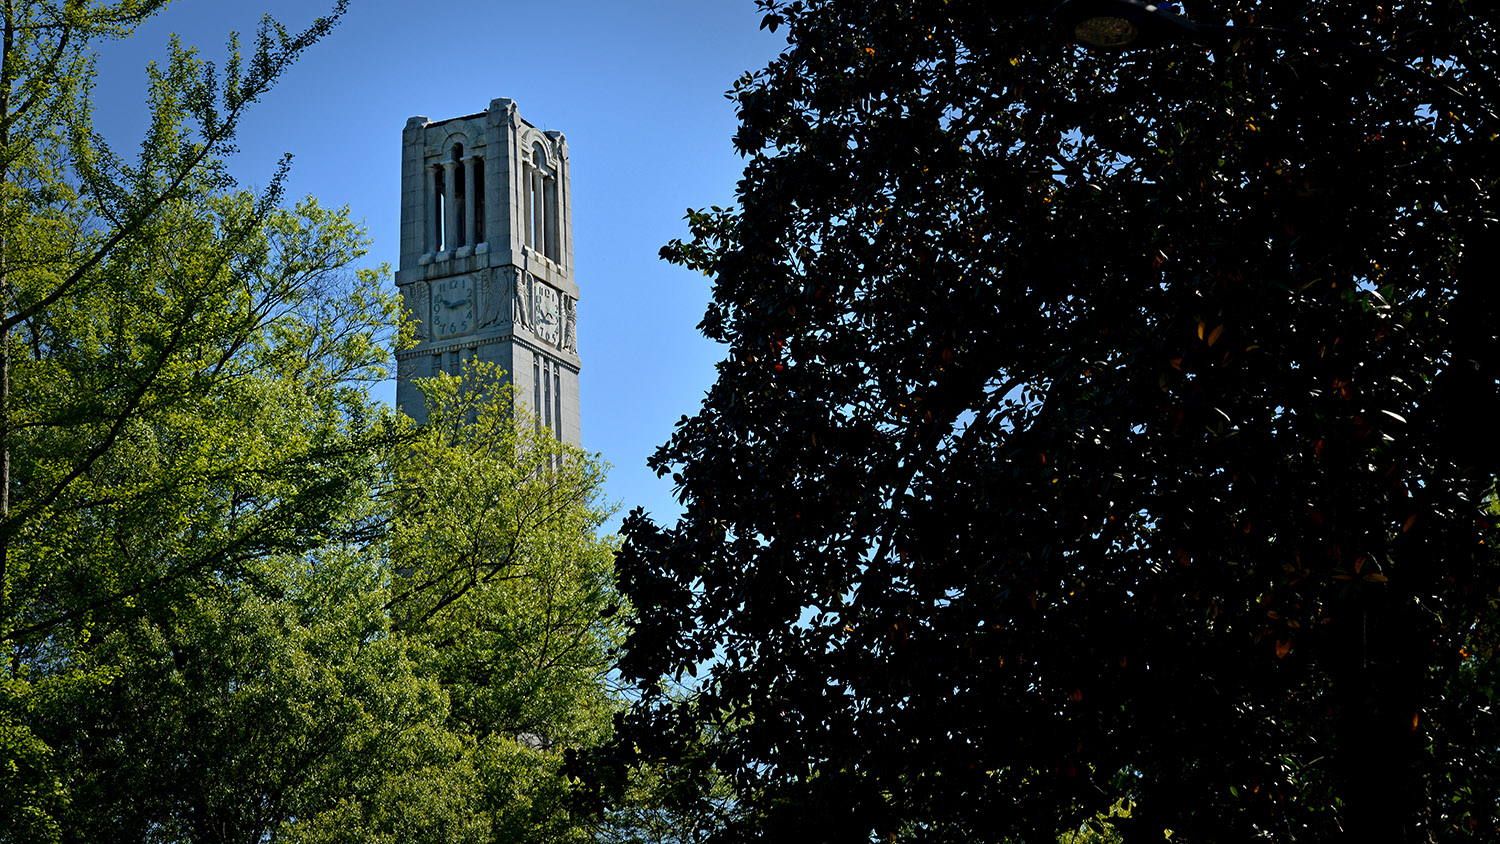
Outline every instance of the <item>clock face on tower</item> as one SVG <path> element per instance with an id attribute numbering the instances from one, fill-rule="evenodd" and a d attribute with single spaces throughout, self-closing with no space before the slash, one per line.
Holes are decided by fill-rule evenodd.
<path id="1" fill-rule="evenodd" d="M 432 311 L 433 333 L 438 336 L 450 336 L 468 331 L 473 324 L 474 300 L 471 278 L 465 276 L 438 280 L 432 283 Z"/>
<path id="2" fill-rule="evenodd" d="M 561 334 L 561 321 L 562 317 L 559 292 L 550 286 L 538 283 L 535 287 L 535 333 L 542 340 L 553 345 L 559 345 Z"/>

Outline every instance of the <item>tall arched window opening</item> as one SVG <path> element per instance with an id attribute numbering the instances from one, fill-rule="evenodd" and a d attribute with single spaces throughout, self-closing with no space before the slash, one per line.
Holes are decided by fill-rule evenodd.
<path id="1" fill-rule="evenodd" d="M 543 184 L 544 214 L 546 238 L 544 254 L 554 261 L 560 261 L 560 242 L 558 220 L 558 200 L 557 179 L 555 174 L 550 174 Z"/>
<path id="2" fill-rule="evenodd" d="M 448 168 L 453 172 L 452 187 L 452 202 L 454 206 L 453 225 L 456 235 L 453 239 L 452 247 L 457 248 L 468 245 L 466 227 L 463 222 L 467 219 L 466 182 L 465 168 L 463 164 L 463 145 L 454 143 L 451 152 L 451 162 Z"/>
<path id="3" fill-rule="evenodd" d="M 446 207 L 444 169 L 439 165 L 433 169 L 432 176 L 433 193 L 432 218 L 430 227 L 431 247 L 431 252 L 440 252 L 445 251 L 446 245 L 444 225 Z"/>
<path id="4" fill-rule="evenodd" d="M 534 250 L 555 261 L 560 261 L 560 243 L 558 209 L 558 170 L 549 165 L 542 145 L 538 143 L 533 146 L 531 161 L 526 173 L 525 211 L 527 230 L 526 242 Z"/>
<path id="5" fill-rule="evenodd" d="M 485 201 L 484 158 L 474 157 L 470 159 L 472 163 L 471 185 L 473 224 L 473 243 L 477 244 L 486 243 L 485 218 Z"/>

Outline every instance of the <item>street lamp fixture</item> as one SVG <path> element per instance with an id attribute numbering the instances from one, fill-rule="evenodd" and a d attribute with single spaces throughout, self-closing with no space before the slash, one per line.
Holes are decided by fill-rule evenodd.
<path id="1" fill-rule="evenodd" d="M 1202 26 L 1143 0 L 1066 0 L 1057 7 L 1055 14 L 1077 41 L 1088 46 L 1106 49 L 1138 48 L 1156 43 L 1198 39 L 1203 35 Z"/>
<path id="2" fill-rule="evenodd" d="M 1418 91 L 1432 95 L 1436 101 L 1474 113 L 1492 125 L 1498 120 L 1490 110 L 1439 79 L 1411 68 L 1385 55 L 1336 39 L 1310 33 L 1265 27 L 1197 23 L 1144 0 L 1064 0 L 1054 10 L 1055 17 L 1075 41 L 1086 46 L 1109 50 L 1138 49 L 1157 45 L 1212 40 L 1230 41 L 1235 39 L 1258 36 L 1330 51 L 1374 67 Z"/>

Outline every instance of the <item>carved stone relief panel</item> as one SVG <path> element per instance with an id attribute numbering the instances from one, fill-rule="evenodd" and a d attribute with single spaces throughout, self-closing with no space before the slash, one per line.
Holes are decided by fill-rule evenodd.
<path id="1" fill-rule="evenodd" d="M 528 328 L 533 328 L 533 289 L 536 285 L 534 279 L 528 271 L 520 270 L 518 276 L 514 300 L 516 311 L 513 317 L 514 321 Z"/>
<path id="2" fill-rule="evenodd" d="M 406 286 L 401 289 L 403 304 L 408 312 L 409 318 L 415 322 L 415 335 L 418 340 L 427 338 L 430 333 L 429 291 L 427 282 L 421 281 Z"/>
<path id="3" fill-rule="evenodd" d="M 510 304 L 513 294 L 511 287 L 509 270 L 501 269 L 489 269 L 483 273 L 481 289 L 481 313 L 479 328 L 492 325 L 504 318 L 513 319 Z"/>

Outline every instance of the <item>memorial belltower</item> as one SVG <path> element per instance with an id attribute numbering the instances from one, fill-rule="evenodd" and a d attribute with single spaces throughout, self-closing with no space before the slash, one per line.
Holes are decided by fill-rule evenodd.
<path id="1" fill-rule="evenodd" d="M 410 117 L 403 132 L 400 266 L 395 276 L 398 289 L 417 326 L 417 346 L 397 353 L 397 406 L 418 421 L 426 419 L 421 395 L 411 380 L 445 372 L 457 374 L 471 358 L 495 364 L 513 385 L 516 399 L 534 414 L 537 426 L 549 428 L 561 441 L 580 445 L 579 370 L 576 329 L 578 289 L 574 281 L 568 146 L 561 132 L 542 132 L 519 117 L 514 100 L 499 98 L 483 113 L 437 121 Z"/>

